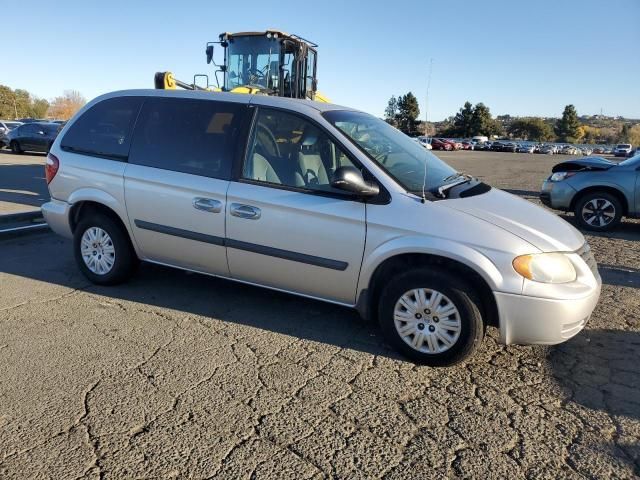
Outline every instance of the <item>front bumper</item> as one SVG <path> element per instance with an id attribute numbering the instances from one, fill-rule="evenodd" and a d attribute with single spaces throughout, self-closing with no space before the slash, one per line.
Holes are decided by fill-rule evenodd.
<path id="1" fill-rule="evenodd" d="M 556 182 L 552 182 L 548 180 L 545 180 L 542 185 L 540 195 L 540 199 L 543 204 L 554 209 L 565 210 L 569 210 L 571 206 L 571 203 L 577 191 L 564 181 Z"/>
<path id="2" fill-rule="evenodd" d="M 559 300 L 496 292 L 495 296 L 500 320 L 500 342 L 506 344 L 555 344 L 563 342 L 578 334 L 585 326 L 598 301 L 601 289 L 601 283 L 599 279 L 597 285 L 587 296 L 577 299 Z"/>
<path id="3" fill-rule="evenodd" d="M 73 238 L 73 234 L 71 228 L 69 220 L 69 213 L 71 205 L 63 201 L 57 200 L 52 198 L 50 201 L 41 206 L 41 210 L 46 221 L 50 228 L 56 233 L 68 238 Z"/>

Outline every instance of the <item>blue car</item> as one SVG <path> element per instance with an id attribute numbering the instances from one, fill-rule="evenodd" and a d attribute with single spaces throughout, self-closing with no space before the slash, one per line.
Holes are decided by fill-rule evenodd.
<path id="1" fill-rule="evenodd" d="M 20 154 L 27 151 L 38 152 L 48 152 L 63 125 L 47 122 L 33 122 L 23 124 L 12 130 L 5 136 L 4 141 L 10 148 L 14 154 Z"/>
<path id="2" fill-rule="evenodd" d="M 554 209 L 574 212 L 577 223 L 582 228 L 594 231 L 607 231 L 616 227 L 624 216 L 630 218 L 640 218 L 640 154 L 619 163 L 599 157 L 586 157 L 563 162 L 553 167 L 552 173 L 543 183 L 540 195 L 542 203 Z"/>

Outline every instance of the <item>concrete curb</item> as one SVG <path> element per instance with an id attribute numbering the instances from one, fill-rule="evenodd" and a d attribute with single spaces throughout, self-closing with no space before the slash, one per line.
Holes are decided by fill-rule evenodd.
<path id="1" fill-rule="evenodd" d="M 25 234 L 31 232 L 40 231 L 48 227 L 40 210 L 33 211 L 12 214 L 0 215 L 0 238 L 11 236 L 18 234 Z"/>

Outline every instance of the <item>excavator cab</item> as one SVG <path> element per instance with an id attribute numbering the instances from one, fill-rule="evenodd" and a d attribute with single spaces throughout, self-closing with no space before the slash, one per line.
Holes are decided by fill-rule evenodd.
<path id="1" fill-rule="evenodd" d="M 221 90 L 242 93 L 260 93 L 300 99 L 323 100 L 317 97 L 316 69 L 317 65 L 317 45 L 301 37 L 274 30 L 263 32 L 223 33 L 219 36 L 219 42 L 209 42 L 206 51 L 208 64 L 213 62 L 213 43 L 219 43 L 224 49 L 224 63 L 218 67 L 216 74 L 222 71 L 224 79 Z"/>
<path id="2" fill-rule="evenodd" d="M 308 99 L 323 102 L 330 101 L 317 91 L 317 45 L 301 37 L 274 30 L 268 30 L 263 32 L 221 33 L 217 42 L 208 42 L 206 48 L 207 63 L 216 66 L 215 76 L 217 85 L 209 85 L 209 75 L 203 74 L 194 75 L 192 83 L 184 82 L 175 78 L 171 72 L 157 72 L 154 79 L 155 89 L 172 89 L 181 88 L 191 90 L 225 91 L 229 92 L 272 95 L 300 99 Z M 224 49 L 223 64 L 217 65 L 214 59 L 214 47 L 217 43 Z M 218 76 L 221 72 L 223 77 L 222 84 Z"/>

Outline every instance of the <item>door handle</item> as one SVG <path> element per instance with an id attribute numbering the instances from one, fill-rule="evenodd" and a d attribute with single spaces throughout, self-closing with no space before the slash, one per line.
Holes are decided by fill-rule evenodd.
<path id="1" fill-rule="evenodd" d="M 192 202 L 194 207 L 199 210 L 215 213 L 219 213 L 222 209 L 222 202 L 217 200 L 208 198 L 200 197 L 195 197 Z"/>
<path id="2" fill-rule="evenodd" d="M 248 205 L 240 204 L 236 203 L 232 203 L 230 207 L 230 211 L 231 215 L 241 218 L 250 219 L 256 220 L 260 218 L 261 214 L 261 210 L 259 208 Z"/>

